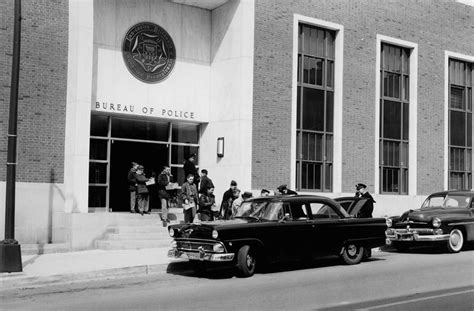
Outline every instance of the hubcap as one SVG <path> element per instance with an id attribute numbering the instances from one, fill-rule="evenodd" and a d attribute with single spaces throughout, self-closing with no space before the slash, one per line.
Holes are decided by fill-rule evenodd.
<path id="1" fill-rule="evenodd" d="M 355 245 L 349 245 L 347 248 L 347 252 L 350 257 L 351 255 L 351 257 L 356 255 L 357 253 L 357 249 Z"/>
<path id="2" fill-rule="evenodd" d="M 458 250 L 461 246 L 463 237 L 462 236 L 458 230 L 456 230 L 451 232 L 449 241 L 451 245 L 451 246 L 454 250 Z"/>
<path id="3" fill-rule="evenodd" d="M 247 263 L 247 267 L 250 269 L 252 269 L 255 262 L 254 258 L 252 256 L 248 255 L 247 255 L 246 259 Z"/>

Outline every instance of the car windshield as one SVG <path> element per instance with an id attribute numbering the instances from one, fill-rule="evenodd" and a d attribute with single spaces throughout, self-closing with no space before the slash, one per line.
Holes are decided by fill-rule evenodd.
<path id="1" fill-rule="evenodd" d="M 282 218 L 284 214 L 282 202 L 255 201 L 250 201 L 248 202 L 243 202 L 239 209 L 237 211 L 234 217 L 253 217 L 258 219 L 271 220 L 278 220 Z"/>
<path id="2" fill-rule="evenodd" d="M 447 195 L 446 197 L 440 196 L 433 196 L 426 199 L 423 204 L 421 208 L 431 208 L 435 207 L 446 208 L 465 208 L 469 206 L 470 201 L 470 197 L 466 195 L 461 195 L 457 194 L 455 195 Z"/>

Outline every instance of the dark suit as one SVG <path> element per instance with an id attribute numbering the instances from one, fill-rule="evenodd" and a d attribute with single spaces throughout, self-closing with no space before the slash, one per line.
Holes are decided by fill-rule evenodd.
<path id="1" fill-rule="evenodd" d="M 372 218 L 372 214 L 374 207 L 375 199 L 374 201 L 373 197 L 367 192 L 364 193 L 359 196 L 367 199 L 367 201 L 366 202 L 359 212 L 357 216 L 359 217 L 357 218 Z"/>

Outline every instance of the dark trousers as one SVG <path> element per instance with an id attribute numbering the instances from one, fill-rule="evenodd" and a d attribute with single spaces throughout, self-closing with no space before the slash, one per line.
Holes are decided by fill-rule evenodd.
<path id="1" fill-rule="evenodd" d="M 196 207 L 193 207 L 186 210 L 184 210 L 184 222 L 187 223 L 192 223 L 196 214 Z"/>

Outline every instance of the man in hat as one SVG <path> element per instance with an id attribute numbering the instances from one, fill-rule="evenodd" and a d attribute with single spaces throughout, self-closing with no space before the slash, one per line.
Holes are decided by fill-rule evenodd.
<path id="1" fill-rule="evenodd" d="M 280 194 L 285 195 L 297 195 L 297 192 L 296 192 L 292 190 L 288 189 L 286 184 L 282 184 L 284 185 L 280 185 L 277 189 Z"/>
<path id="2" fill-rule="evenodd" d="M 230 184 L 230 188 L 226 191 L 224 192 L 223 196 L 219 213 L 224 219 L 229 219 L 229 218 L 231 214 L 231 208 L 233 200 L 233 193 L 237 188 L 237 182 L 233 179 Z"/>
<path id="3" fill-rule="evenodd" d="M 262 189 L 260 193 L 260 196 L 268 196 L 270 195 L 270 191 L 266 189 Z"/>
<path id="4" fill-rule="evenodd" d="M 202 169 L 201 172 L 201 180 L 199 189 L 199 193 L 202 194 L 207 194 L 207 189 L 210 188 L 214 188 L 214 185 L 212 181 L 208 176 L 208 172 L 207 169 Z"/>
<path id="5" fill-rule="evenodd" d="M 372 214 L 374 207 L 373 203 L 377 203 L 375 201 L 368 191 L 366 185 L 362 183 L 359 183 L 355 185 L 356 189 L 356 193 L 355 196 L 358 197 L 362 197 L 367 199 L 366 203 L 362 207 L 359 212 L 357 216 L 359 218 L 372 218 Z"/>
<path id="6" fill-rule="evenodd" d="M 197 189 L 200 179 L 200 175 L 199 177 L 198 171 L 195 164 L 196 154 L 194 153 L 188 156 L 183 164 L 184 176 L 193 175 L 194 177 L 194 183 Z"/>
<path id="7" fill-rule="evenodd" d="M 134 162 L 131 163 L 132 167 L 129 169 L 127 180 L 128 178 L 130 197 L 130 212 L 135 214 L 137 206 L 137 202 L 136 189 L 137 191 L 136 184 L 136 172 L 139 165 L 138 163 Z"/>

